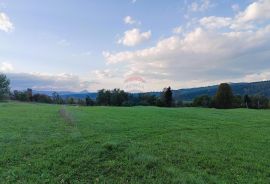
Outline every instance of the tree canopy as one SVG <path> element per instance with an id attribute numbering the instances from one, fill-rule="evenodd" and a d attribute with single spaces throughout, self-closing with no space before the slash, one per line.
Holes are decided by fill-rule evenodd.
<path id="1" fill-rule="evenodd" d="M 1 74 L 0 75 L 0 101 L 5 100 L 9 95 L 10 89 L 9 84 L 10 86 L 10 82 L 9 79 L 5 76 L 7 75 Z"/>
<path id="2" fill-rule="evenodd" d="M 164 88 L 162 95 L 162 99 L 161 99 L 163 104 L 164 104 L 165 107 L 171 107 L 173 102 L 172 92 L 171 87 L 167 87 L 169 88 Z"/>
<path id="3" fill-rule="evenodd" d="M 215 98 L 215 104 L 217 108 L 225 109 L 232 108 L 233 98 L 234 98 L 231 87 L 230 85 L 226 83 L 221 83 L 223 84 L 220 84 L 217 92 Z"/>

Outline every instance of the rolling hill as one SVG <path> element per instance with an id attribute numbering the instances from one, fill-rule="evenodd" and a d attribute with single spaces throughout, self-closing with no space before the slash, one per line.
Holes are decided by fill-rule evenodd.
<path id="1" fill-rule="evenodd" d="M 261 82 L 243 83 L 231 83 L 231 86 L 235 95 L 240 95 L 242 96 L 246 94 L 249 95 L 260 95 L 265 96 L 270 98 L 270 81 L 259 81 Z M 218 88 L 218 85 L 215 85 L 211 86 L 194 88 L 182 89 L 174 90 L 173 93 L 175 99 L 183 100 L 186 101 L 190 101 L 197 97 L 197 96 L 206 95 L 213 96 L 215 95 Z M 95 99 L 98 93 L 94 92 L 83 91 L 81 92 L 76 92 L 60 91 L 62 92 L 58 92 L 61 97 L 66 99 L 71 97 L 76 99 L 80 99 L 84 98 L 88 95 L 93 99 Z M 51 91 L 34 91 L 34 93 L 46 94 L 47 95 L 51 96 L 53 92 Z M 147 94 L 152 94 L 158 96 L 159 96 L 161 92 L 150 92 Z"/>
<path id="2" fill-rule="evenodd" d="M 260 81 L 262 82 L 242 83 L 231 83 L 231 85 L 234 95 L 240 95 L 242 96 L 247 94 L 248 95 L 260 95 L 268 97 L 270 97 L 270 81 Z M 214 96 L 216 93 L 218 88 L 218 84 L 213 86 L 203 87 L 197 88 L 183 89 L 175 90 L 174 93 L 174 97 L 177 99 L 188 100 L 192 100 L 196 97 L 198 96 L 205 95 Z"/>

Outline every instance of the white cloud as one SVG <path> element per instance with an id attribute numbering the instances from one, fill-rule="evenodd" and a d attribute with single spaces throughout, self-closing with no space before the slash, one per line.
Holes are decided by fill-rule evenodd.
<path id="1" fill-rule="evenodd" d="M 175 34 L 179 34 L 183 32 L 183 30 L 182 26 L 178 26 L 180 27 L 176 27 L 171 31 Z"/>
<path id="2" fill-rule="evenodd" d="M 270 79 L 270 70 L 268 71 L 264 71 L 260 73 L 249 74 L 244 77 L 242 81 L 247 82 L 261 81 L 265 81 Z"/>
<path id="3" fill-rule="evenodd" d="M 211 29 L 226 27 L 230 26 L 232 23 L 232 19 L 228 17 L 219 17 L 212 16 L 208 17 L 205 17 L 199 20 L 200 24 L 205 27 Z"/>
<path id="4" fill-rule="evenodd" d="M 124 22 L 127 24 L 133 24 L 137 22 L 134 20 L 133 19 L 131 16 L 127 16 L 124 18 Z"/>
<path id="5" fill-rule="evenodd" d="M 140 25 L 141 23 L 141 22 L 134 19 L 130 16 L 126 16 L 124 19 L 124 23 L 127 24 L 133 25 L 134 24 Z"/>
<path id="6" fill-rule="evenodd" d="M 90 90 L 92 89 L 92 86 L 96 83 L 93 81 L 83 80 L 83 79 L 76 75 L 63 73 L 64 74 L 54 74 L 34 73 L 8 73 L 7 75 L 11 82 L 11 85 L 12 89 L 24 90 L 28 88 L 31 88 L 37 90 L 50 90 L 73 91 Z"/>
<path id="7" fill-rule="evenodd" d="M 243 12 L 237 12 L 233 17 L 220 17 L 212 16 L 199 19 L 192 19 L 185 27 L 185 32 L 180 35 L 174 34 L 166 38 L 159 40 L 154 46 L 139 50 L 131 51 L 109 52 L 104 52 L 103 55 L 110 67 L 122 68 L 118 74 L 123 76 L 138 75 L 146 79 L 149 83 L 150 89 L 157 89 L 167 85 L 171 85 L 175 88 L 197 86 L 214 84 L 222 82 L 249 82 L 259 80 L 269 80 L 270 62 L 269 63 L 270 53 L 270 27 L 268 13 L 268 3 L 263 0 L 258 0 L 247 7 Z M 260 9 L 260 13 L 255 16 L 250 13 L 252 4 L 256 4 L 256 12 Z M 182 31 L 181 27 L 173 29 L 173 33 L 178 33 Z M 262 3 L 266 7 L 261 7 Z M 252 18 L 242 18 L 247 16 Z"/>
<path id="8" fill-rule="evenodd" d="M 199 0 L 201 1 L 196 1 L 191 3 L 188 8 L 190 10 L 188 11 L 197 12 L 201 12 L 205 11 L 211 7 L 213 6 L 213 5 L 210 0 Z"/>
<path id="9" fill-rule="evenodd" d="M 206 28 L 211 29 L 217 29 L 226 27 L 227 28 L 235 30 L 245 30 L 254 29 L 255 27 L 252 23 L 246 22 L 248 23 L 241 22 L 234 18 L 226 17 L 221 17 L 212 16 L 208 17 L 204 17 L 199 20 L 200 25 Z"/>
<path id="10" fill-rule="evenodd" d="M 251 29 L 255 29 L 258 24 L 269 19 L 270 19 L 270 1 L 268 0 L 259 0 L 255 2 L 254 2 L 247 7 L 244 11 L 240 12 L 232 18 L 230 17 L 219 17 L 213 16 L 201 18 L 199 21 L 201 25 L 207 28 L 211 29 L 227 27 L 231 29 L 242 30 L 247 29 L 245 30 Z"/>
<path id="11" fill-rule="evenodd" d="M 14 28 L 13 24 L 10 20 L 8 16 L 4 13 L 1 13 L 0 11 L 0 30 L 1 30 L 8 33 L 8 32 L 12 32 L 10 31 L 14 30 Z"/>
<path id="12" fill-rule="evenodd" d="M 115 77 L 115 71 L 113 71 L 110 69 L 107 69 L 103 70 L 95 70 L 93 73 L 96 75 L 97 79 L 111 78 Z"/>
<path id="13" fill-rule="evenodd" d="M 13 65 L 9 63 L 5 62 L 1 62 L 3 63 L 0 63 L 0 71 L 3 72 L 10 72 L 14 70 Z"/>
<path id="14" fill-rule="evenodd" d="M 248 6 L 245 10 L 246 11 L 240 12 L 237 16 L 237 21 L 242 22 L 246 22 L 260 20 L 269 19 L 270 17 L 270 1 L 268 0 L 259 0 L 255 2 L 254 2 Z"/>
<path id="15" fill-rule="evenodd" d="M 182 37 L 183 36 L 172 36 L 161 40 L 153 47 L 135 51 L 126 51 L 115 53 L 105 52 L 104 57 L 109 64 L 114 64 L 121 63 L 121 66 L 125 65 L 127 69 L 122 75 L 128 75 L 137 74 L 144 77 L 148 80 L 157 80 L 178 81 L 179 85 L 185 81 L 194 81 L 199 75 L 201 84 L 205 84 L 209 81 L 213 81 L 213 77 L 217 81 L 224 79 L 229 80 L 234 80 L 238 78 L 244 79 L 243 77 L 252 72 L 258 72 L 265 68 L 270 68 L 269 57 L 270 59 L 270 25 L 255 31 L 233 31 L 225 33 L 220 33 L 205 29 L 198 28 Z M 228 74 L 231 78 L 227 78 Z"/>
<path id="16" fill-rule="evenodd" d="M 149 40 L 151 37 L 151 32 L 150 30 L 146 32 L 140 32 L 140 30 L 138 29 L 131 29 L 133 30 L 129 30 L 125 32 L 123 37 L 118 40 L 118 43 L 121 44 L 125 45 L 126 46 L 135 46 L 142 43 L 143 42 Z"/>
<path id="17" fill-rule="evenodd" d="M 133 0 L 131 1 L 133 4 L 137 2 L 137 0 Z"/>

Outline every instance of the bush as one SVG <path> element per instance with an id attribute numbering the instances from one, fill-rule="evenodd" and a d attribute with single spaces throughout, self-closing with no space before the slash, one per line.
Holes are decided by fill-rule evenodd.
<path id="1" fill-rule="evenodd" d="M 203 95 L 203 96 L 196 97 L 193 101 L 193 106 L 198 107 L 210 107 L 208 108 L 212 107 L 212 98 L 207 95 Z"/>
<path id="2" fill-rule="evenodd" d="M 269 99 L 263 96 L 252 96 L 251 99 L 251 103 L 250 107 L 256 109 L 267 109 L 269 106 Z"/>
<path id="3" fill-rule="evenodd" d="M 43 103 L 53 103 L 53 99 L 52 101 L 51 97 L 48 96 L 43 94 L 34 94 L 32 98 L 34 102 Z"/>

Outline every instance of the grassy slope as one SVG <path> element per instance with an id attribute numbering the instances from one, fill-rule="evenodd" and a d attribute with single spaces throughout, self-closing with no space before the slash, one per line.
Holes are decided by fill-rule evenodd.
<path id="1" fill-rule="evenodd" d="M 129 183 L 260 183 L 267 183 L 270 179 L 269 165 L 270 161 L 270 112 L 240 109 L 236 110 L 222 110 L 190 108 L 170 109 L 137 107 L 133 108 L 117 108 L 95 107 L 91 108 L 79 107 L 67 107 L 66 111 L 72 116 L 72 123 L 68 123 L 59 114 L 60 106 L 48 105 L 36 105 L 12 103 L 0 104 L 0 183 Z"/>

